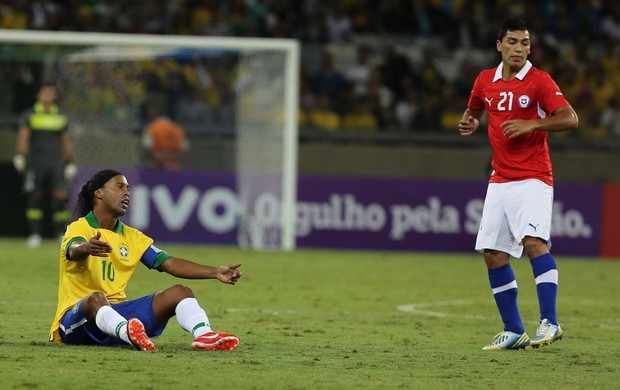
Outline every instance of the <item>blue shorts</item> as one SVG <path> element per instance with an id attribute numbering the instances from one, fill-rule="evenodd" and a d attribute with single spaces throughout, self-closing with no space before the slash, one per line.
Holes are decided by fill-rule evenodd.
<path id="1" fill-rule="evenodd" d="M 82 305 L 82 299 L 69 310 L 61 317 L 59 332 L 61 338 L 65 344 L 80 345 L 110 345 L 127 344 L 116 337 L 108 336 L 96 327 L 91 328 L 86 326 L 87 321 L 83 314 Z M 160 336 L 167 325 L 167 321 L 160 323 L 156 320 L 152 308 L 153 294 L 138 299 L 110 305 L 110 306 L 126 319 L 133 318 L 138 318 L 144 325 L 147 335 L 150 337 Z"/>

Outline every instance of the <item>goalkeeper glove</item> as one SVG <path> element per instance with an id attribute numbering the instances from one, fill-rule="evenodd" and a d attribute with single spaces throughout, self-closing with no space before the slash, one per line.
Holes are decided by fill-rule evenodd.
<path id="1" fill-rule="evenodd" d="M 65 165 L 64 170 L 64 174 L 65 180 L 69 182 L 70 181 L 74 178 L 77 172 L 77 166 L 73 162 L 69 162 Z"/>
<path id="2" fill-rule="evenodd" d="M 17 172 L 21 174 L 23 174 L 26 168 L 26 159 L 24 155 L 22 154 L 16 154 L 13 158 L 13 165 Z"/>

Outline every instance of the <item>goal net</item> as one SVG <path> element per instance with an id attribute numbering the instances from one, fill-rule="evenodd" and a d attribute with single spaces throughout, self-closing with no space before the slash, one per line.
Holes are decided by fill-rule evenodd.
<path id="1" fill-rule="evenodd" d="M 139 168 L 147 164 L 141 143 L 144 126 L 156 115 L 167 115 L 182 125 L 190 139 L 193 159 L 188 163 L 194 169 L 234 171 L 239 206 L 237 233 L 239 246 L 257 249 L 293 249 L 295 245 L 295 209 L 297 178 L 297 115 L 299 60 L 299 45 L 295 40 L 248 38 L 172 36 L 157 36 L 130 34 L 85 33 L 0 30 L 0 76 L 11 81 L 18 72 L 27 71 L 44 81 L 53 81 L 57 86 L 60 106 L 69 114 L 74 154 L 81 167 L 113 167 L 134 172 L 138 177 L 127 177 L 132 183 L 139 182 Z M 0 115 L 5 118 L 11 115 L 24 108 L 19 85 L 4 85 L 18 93 L 8 96 L 3 92 L 5 107 Z"/>

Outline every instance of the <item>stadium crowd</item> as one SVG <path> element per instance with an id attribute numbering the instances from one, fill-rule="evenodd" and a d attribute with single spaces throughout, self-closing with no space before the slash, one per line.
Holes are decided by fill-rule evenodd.
<path id="1" fill-rule="evenodd" d="M 500 58 L 492 49 L 499 23 L 508 15 L 521 15 L 528 21 L 534 41 L 530 60 L 538 67 L 551 73 L 582 118 L 579 130 L 573 134 L 584 141 L 620 137 L 620 34 L 620 2 L 609 0 L 565 2 L 550 0 L 527 1 L 447 0 L 233 0 L 224 2 L 212 0 L 121 0 L 113 2 L 98 0 L 0 0 L 0 28 L 44 30 L 223 36 L 297 38 L 303 43 L 302 50 L 321 54 L 318 60 L 302 64 L 300 90 L 300 126 L 331 132 L 454 132 L 474 79 L 481 68 L 496 66 Z M 186 62 L 164 61 L 152 65 L 127 94 L 93 92 L 102 102 L 98 109 L 121 119 L 127 115 L 140 115 L 144 120 L 149 105 L 156 105 L 178 122 L 188 127 L 214 117 L 226 124 L 231 121 L 232 77 L 225 61 L 217 63 L 194 59 Z M 28 83 L 28 70 L 16 65 L 12 74 L 14 85 Z M 341 47 L 354 47 L 353 54 L 346 62 L 339 54 Z M 420 55 L 412 57 L 408 49 L 417 45 Z M 131 83 L 131 69 L 125 69 L 127 80 Z M 139 106 L 142 114 L 130 112 Z M 450 64 L 453 72 L 446 72 L 446 64 Z"/>

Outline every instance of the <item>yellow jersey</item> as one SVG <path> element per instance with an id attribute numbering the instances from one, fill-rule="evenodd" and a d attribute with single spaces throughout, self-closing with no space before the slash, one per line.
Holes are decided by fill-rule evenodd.
<path id="1" fill-rule="evenodd" d="M 61 342 L 58 330 L 61 318 L 69 309 L 86 296 L 94 292 L 101 292 L 106 295 L 110 303 L 118 303 L 126 300 L 125 287 L 140 262 L 151 269 L 157 268 L 171 255 L 153 246 L 153 240 L 138 230 L 124 224 L 118 219 L 114 230 L 102 229 L 92 212 L 89 214 L 72 223 L 68 226 L 61 245 L 58 299 L 58 304 L 56 314 L 50 330 L 50 341 Z M 100 240 L 108 242 L 113 249 L 108 257 L 89 256 L 85 259 L 76 261 L 68 258 L 68 249 L 73 242 L 78 240 L 87 242 L 99 232 L 101 232 Z"/>

